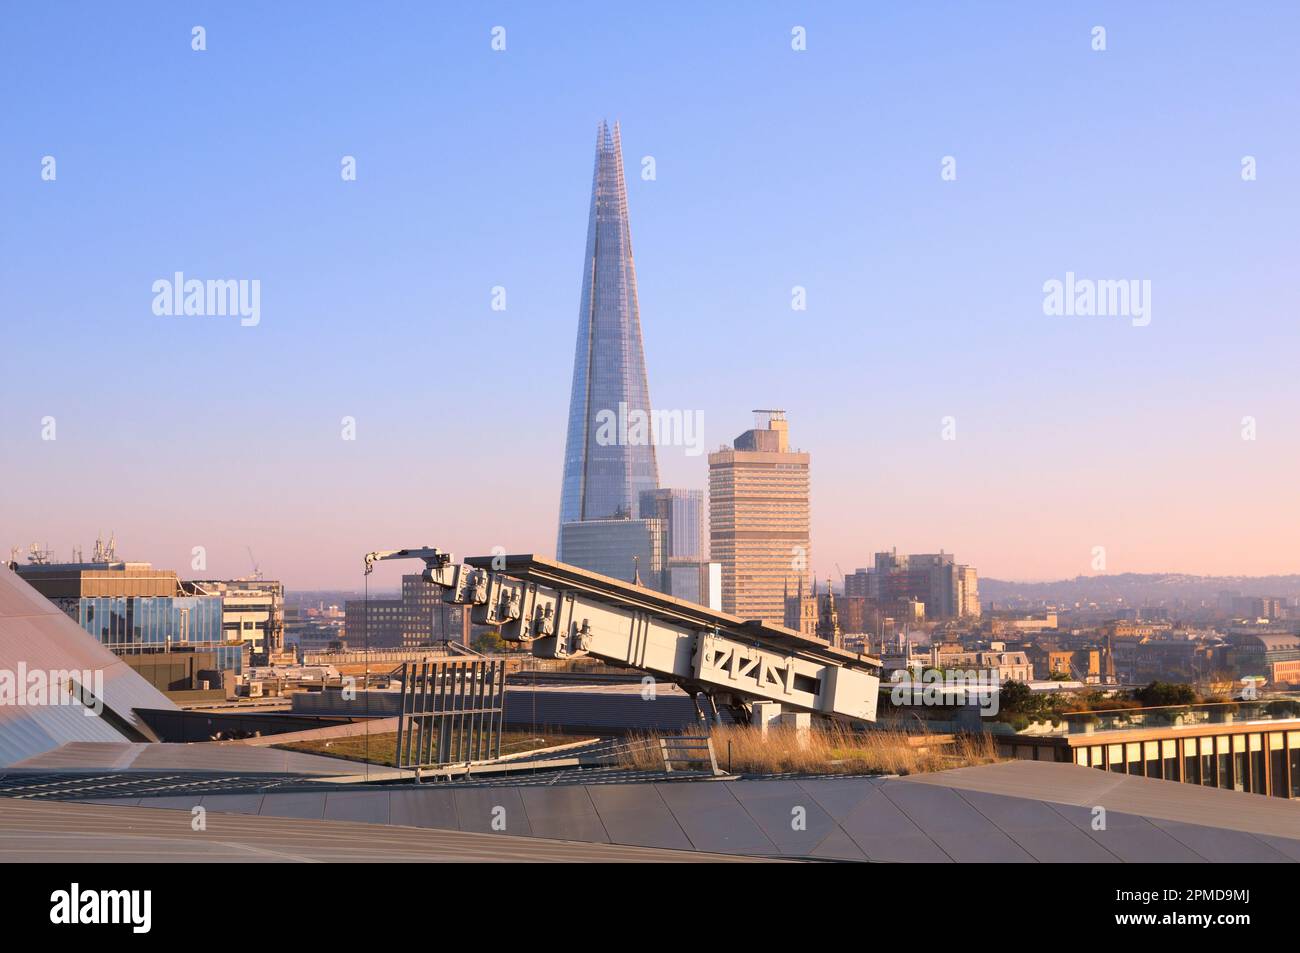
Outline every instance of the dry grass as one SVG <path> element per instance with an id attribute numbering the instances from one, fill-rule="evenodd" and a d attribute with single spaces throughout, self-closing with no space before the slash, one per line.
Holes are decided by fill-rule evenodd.
<path id="1" fill-rule="evenodd" d="M 805 773 L 810 774 L 914 774 L 1000 761 L 991 735 L 938 735 L 911 733 L 888 729 L 859 732 L 837 724 L 810 728 L 806 744 L 801 744 L 793 728 L 771 727 L 765 736 L 750 726 L 715 726 L 712 731 L 714 750 L 720 768 L 726 770 L 730 756 L 730 771 L 739 774 Z M 642 770 L 655 770 L 663 768 L 658 739 L 673 736 L 653 733 L 635 736 L 626 750 L 620 756 L 620 766 Z"/>

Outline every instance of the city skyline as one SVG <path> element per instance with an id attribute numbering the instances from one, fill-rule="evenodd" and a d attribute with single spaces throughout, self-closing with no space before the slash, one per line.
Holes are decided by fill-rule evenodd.
<path id="1" fill-rule="evenodd" d="M 115 529 L 125 555 L 196 578 L 244 575 L 250 546 L 267 572 L 296 588 L 358 587 L 362 552 L 425 543 L 465 554 L 552 551 L 572 328 L 574 249 L 581 243 L 591 125 L 603 114 L 623 119 L 637 218 L 650 383 L 660 405 L 700 412 L 709 450 L 743 430 L 752 406 L 784 406 L 798 423 L 798 447 L 817 454 L 811 513 L 815 573 L 866 565 L 874 551 L 957 552 L 985 578 L 1043 580 L 1094 574 L 1098 546 L 1107 571 L 1261 575 L 1300 571 L 1288 544 L 1300 527 L 1290 484 L 1300 458 L 1292 292 L 1297 131 L 1275 117 L 1295 113 L 1288 29 L 1263 30 L 1259 11 L 1209 12 L 1192 23 L 1103 3 L 1096 12 L 1026 10 L 1013 31 L 958 10 L 935 26 L 911 10 L 801 12 L 809 47 L 790 50 L 791 13 L 774 10 L 741 22 L 707 11 L 680 22 L 642 23 L 617 40 L 519 8 L 504 16 L 510 45 L 496 54 L 478 14 L 405 12 L 380 31 L 350 30 L 343 10 L 304 25 L 285 12 L 213 11 L 204 54 L 175 39 L 191 27 L 164 10 L 16 12 L 0 46 L 10 79 L 40 74 L 40 95 L 15 98 L 0 188 L 18 228 L 0 235 L 11 295 L 0 407 L 1 545 L 47 542 L 61 555 Z M 260 321 L 154 314 L 152 283 L 180 272 L 200 278 L 261 281 Z M 1044 283 L 1074 277 L 1151 281 L 1148 321 L 1044 314 Z M 660 448 L 661 485 L 703 488 L 705 458 Z M 64 68 L 47 72 L 39 60 L 52 45 L 77 51 Z M 431 34 L 456 37 L 432 62 L 420 44 Z M 1093 20 L 1108 24 L 1109 49 L 1088 48 Z M 592 74 L 608 78 L 597 97 L 576 95 Z M 1258 158 L 1258 180 L 1242 179 L 1242 157 Z M 57 180 L 41 180 L 43 156 L 58 159 Z M 343 157 L 356 158 L 356 181 L 339 178 Z M 190 570 L 194 546 L 206 550 L 207 570 Z M 793 288 L 805 289 L 807 311 L 791 309 Z M 941 179 L 944 157 L 955 157 L 956 180 Z M 1201 103 L 1232 102 L 1207 119 Z"/>
<path id="2" fill-rule="evenodd" d="M 312 915 L 340 877 L 284 863 L 679 863 L 1038 864 L 960 889 L 962 899 L 1015 902 L 1024 936 L 1160 927 L 1230 933 L 1286 919 L 1276 863 L 1300 862 L 1300 444 L 1300 322 L 1296 322 L 1300 4 L 1122 0 L 618 5 L 606 1 L 282 5 L 15 1 L 0 27 L 0 209 L 0 697 L 0 857 L 26 866 L 12 925 L 189 939 L 235 863 L 263 868 L 236 902 L 243 946 Z M 1227 864 L 1211 885 L 1135 887 L 1123 864 Z M 396 867 L 384 910 L 429 893 Z"/>

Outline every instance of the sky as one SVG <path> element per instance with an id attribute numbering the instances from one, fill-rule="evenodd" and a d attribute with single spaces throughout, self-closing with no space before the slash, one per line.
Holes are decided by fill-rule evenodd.
<path id="1" fill-rule="evenodd" d="M 793 444 L 812 453 L 812 568 L 821 578 L 870 564 L 873 551 L 951 552 L 985 576 L 1034 581 L 1103 571 L 1255 574 L 1299 571 L 1300 387 L 1296 293 L 1300 183 L 1300 8 L 1292 3 L 1047 3 L 474 4 L 14 3 L 0 24 L 0 321 L 0 546 L 48 543 L 60 558 L 113 530 L 121 556 L 208 578 L 261 571 L 296 588 L 359 587 L 365 551 L 430 544 L 466 557 L 503 549 L 553 555 L 596 128 L 602 118 L 620 121 L 652 404 L 702 415 L 706 450 L 752 427 L 751 407 L 785 407 Z M 260 280 L 260 318 L 154 314 L 155 280 L 186 277 Z M 1046 315 L 1044 284 L 1076 278 L 1150 282 L 1148 324 L 1126 315 Z M 706 456 L 660 447 L 662 484 L 705 488 Z M 388 564 L 375 579 L 390 584 L 410 565 Z M 806 311 L 791 308 L 794 287 L 806 289 Z M 190 569 L 201 545 L 207 571 Z"/>

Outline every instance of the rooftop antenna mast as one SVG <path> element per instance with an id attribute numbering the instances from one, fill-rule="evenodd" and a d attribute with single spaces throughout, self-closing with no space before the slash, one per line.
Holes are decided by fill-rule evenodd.
<path id="1" fill-rule="evenodd" d="M 111 533 L 107 544 L 103 542 L 102 534 L 97 534 L 95 546 L 92 557 L 92 562 L 99 563 L 109 563 L 117 561 L 115 533 Z"/>

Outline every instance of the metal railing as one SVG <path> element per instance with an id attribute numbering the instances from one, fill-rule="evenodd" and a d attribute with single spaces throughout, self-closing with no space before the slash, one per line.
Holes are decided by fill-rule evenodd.
<path id="1" fill-rule="evenodd" d="M 1069 712 L 1056 716 L 1056 720 L 1065 720 L 1068 734 L 1159 728 L 1188 728 L 1205 726 L 1300 720 L 1300 702 L 1288 699 L 1247 702 L 1213 703 L 1080 712 Z"/>
<path id="2" fill-rule="evenodd" d="M 402 684 L 395 759 L 398 768 L 420 768 L 490 761 L 500 757 L 505 691 L 505 662 L 493 659 L 458 659 L 438 662 L 407 663 L 402 666 L 401 677 Z"/>

